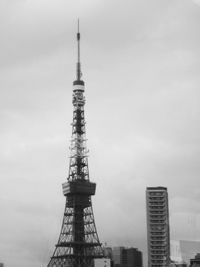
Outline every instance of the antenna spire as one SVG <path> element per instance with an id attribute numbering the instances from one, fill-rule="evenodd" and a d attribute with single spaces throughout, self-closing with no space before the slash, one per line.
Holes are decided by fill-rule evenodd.
<path id="1" fill-rule="evenodd" d="M 77 44 L 78 54 L 77 69 L 77 80 L 79 81 L 81 78 L 81 70 L 80 55 L 80 39 L 79 24 L 79 18 L 78 20 L 78 25 L 77 40 Z"/>
<path id="2" fill-rule="evenodd" d="M 73 83 L 73 91 L 82 91 L 83 93 L 84 89 L 84 82 L 85 81 L 81 80 L 82 74 L 81 70 L 80 55 L 80 37 L 79 24 L 79 20 L 78 18 L 77 29 L 77 55 L 76 72 L 76 79 Z"/>

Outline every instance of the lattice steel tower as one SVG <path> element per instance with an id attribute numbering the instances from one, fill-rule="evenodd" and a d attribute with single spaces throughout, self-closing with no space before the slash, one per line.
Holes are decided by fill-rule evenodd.
<path id="1" fill-rule="evenodd" d="M 67 180 L 63 185 L 63 193 L 66 198 L 66 202 L 63 221 L 59 238 L 54 252 L 48 265 L 48 267 L 89 267 L 94 265 L 94 258 L 103 258 L 103 251 L 98 236 L 95 224 L 91 200 L 91 196 L 95 194 L 96 184 L 91 182 L 89 178 L 88 159 L 88 151 L 86 145 L 84 107 L 85 103 L 84 90 L 84 82 L 81 78 L 80 49 L 80 41 L 79 24 L 78 27 L 77 39 L 78 49 L 78 55 L 76 80 L 73 83 L 73 111 L 72 134 L 70 150 L 70 161 L 69 172 Z"/>

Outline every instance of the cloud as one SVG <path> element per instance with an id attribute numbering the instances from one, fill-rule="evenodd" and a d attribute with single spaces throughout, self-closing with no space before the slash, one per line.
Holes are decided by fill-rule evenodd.
<path id="1" fill-rule="evenodd" d="M 200 5 L 200 1 L 198 0 L 192 0 L 195 4 Z"/>

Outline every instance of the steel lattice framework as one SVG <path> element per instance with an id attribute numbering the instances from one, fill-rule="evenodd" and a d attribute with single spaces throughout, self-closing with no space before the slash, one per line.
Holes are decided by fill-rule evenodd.
<path id="1" fill-rule="evenodd" d="M 69 174 L 66 183 L 63 184 L 63 193 L 66 198 L 66 202 L 63 220 L 60 235 L 53 254 L 47 267 L 88 267 L 93 266 L 95 258 L 99 258 L 103 257 L 103 251 L 97 233 L 92 207 L 91 196 L 95 194 L 96 184 L 91 182 L 89 178 L 88 159 L 88 151 L 86 145 L 85 119 L 84 112 L 85 99 L 84 94 L 84 83 L 81 79 L 80 54 L 80 34 L 78 29 L 77 37 L 78 45 L 77 79 L 73 83 L 73 99 L 72 103 L 74 108 L 73 112 L 72 135 L 70 149 L 70 159 Z"/>

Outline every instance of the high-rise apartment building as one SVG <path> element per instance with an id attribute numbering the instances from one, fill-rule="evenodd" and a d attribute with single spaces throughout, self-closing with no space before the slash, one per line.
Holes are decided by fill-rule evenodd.
<path id="1" fill-rule="evenodd" d="M 168 198 L 167 188 L 163 187 L 147 187 L 146 192 L 147 219 L 147 228 L 148 250 L 148 267 L 170 267 L 170 245 L 169 222 Z"/>

